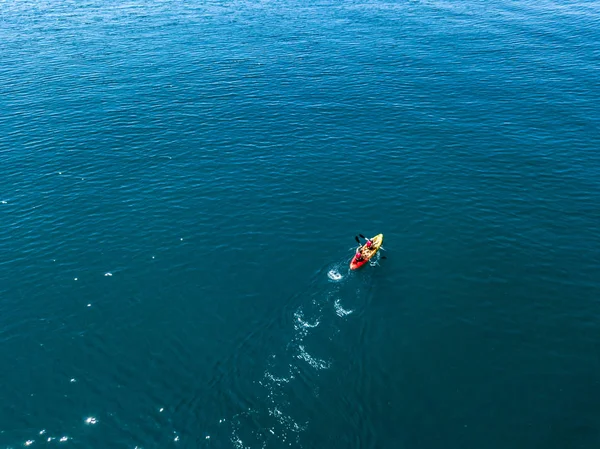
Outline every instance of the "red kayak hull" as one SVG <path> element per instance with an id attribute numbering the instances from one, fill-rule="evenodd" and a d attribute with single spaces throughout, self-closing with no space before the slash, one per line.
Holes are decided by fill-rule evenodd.
<path id="1" fill-rule="evenodd" d="M 369 262 L 369 260 L 368 259 L 364 259 L 359 262 L 356 261 L 356 257 L 355 255 L 350 264 L 350 268 L 351 270 L 355 270 L 363 266 Z"/>
<path id="2" fill-rule="evenodd" d="M 364 246 L 360 248 L 361 253 L 364 258 L 360 261 L 356 261 L 356 255 L 353 257 L 350 263 L 350 269 L 353 270 L 360 268 L 369 262 L 369 261 L 379 250 L 382 244 L 383 240 L 383 234 L 379 234 L 372 238 L 373 246 L 369 249 L 365 248 Z"/>

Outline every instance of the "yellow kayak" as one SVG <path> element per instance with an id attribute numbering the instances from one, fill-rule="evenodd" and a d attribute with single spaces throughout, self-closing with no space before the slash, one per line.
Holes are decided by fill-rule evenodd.
<path id="1" fill-rule="evenodd" d="M 383 234 L 379 234 L 371 238 L 372 244 L 371 248 L 367 248 L 366 245 L 361 245 L 360 252 L 363 258 L 359 261 L 355 260 L 357 259 L 356 253 L 350 263 L 350 269 L 354 270 L 359 268 L 366 264 L 379 250 L 382 245 L 383 241 Z"/>

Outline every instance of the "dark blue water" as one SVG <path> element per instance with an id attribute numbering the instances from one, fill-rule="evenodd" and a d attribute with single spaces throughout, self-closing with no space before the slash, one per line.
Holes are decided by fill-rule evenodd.
<path id="1" fill-rule="evenodd" d="M 346 1 L 123 2 L 57 1 L 0 2 L 0 447 L 157 448 L 598 448 L 600 438 L 600 5 L 590 1 Z M 386 259 L 351 274 L 347 269 L 357 235 L 383 233 Z"/>

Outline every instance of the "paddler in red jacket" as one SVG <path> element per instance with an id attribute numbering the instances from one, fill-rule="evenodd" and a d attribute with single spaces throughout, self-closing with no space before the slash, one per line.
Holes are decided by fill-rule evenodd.
<path id="1" fill-rule="evenodd" d="M 356 253 L 355 256 L 355 261 L 358 262 L 362 261 L 364 259 L 361 250 L 361 248 L 359 248 Z"/>

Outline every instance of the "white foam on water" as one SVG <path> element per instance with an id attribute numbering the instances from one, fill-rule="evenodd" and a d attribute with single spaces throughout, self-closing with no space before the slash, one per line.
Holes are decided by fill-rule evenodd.
<path id="1" fill-rule="evenodd" d="M 244 444 L 242 440 L 235 434 L 234 433 L 231 440 L 235 448 L 240 449 L 251 449 L 248 447 L 244 446 Z"/>
<path id="2" fill-rule="evenodd" d="M 289 416 L 285 414 L 275 406 L 273 409 L 269 409 L 269 414 L 277 419 L 278 422 L 283 426 L 285 430 L 289 430 L 295 433 L 298 433 L 306 428 L 306 426 L 301 426 L 297 423 Z M 285 441 L 286 437 L 285 435 L 282 435 L 283 440 Z M 273 431 L 271 433 L 275 434 Z"/>
<path id="3" fill-rule="evenodd" d="M 305 335 L 307 331 L 307 329 L 316 328 L 321 322 L 317 319 L 314 323 L 310 323 L 304 320 L 303 311 L 299 308 L 294 314 L 295 321 L 294 322 L 294 329 L 297 331 L 301 331 L 302 334 Z"/>
<path id="4" fill-rule="evenodd" d="M 335 312 L 339 317 L 343 317 L 348 315 L 354 312 L 354 310 L 347 310 L 343 308 L 341 304 L 339 299 L 336 299 L 334 303 Z"/>
<path id="5" fill-rule="evenodd" d="M 278 384 L 285 383 L 289 383 L 295 377 L 291 374 L 290 377 L 278 377 L 274 375 L 267 371 L 265 371 L 265 378 L 273 382 Z"/>
<path id="6" fill-rule="evenodd" d="M 333 281 L 339 281 L 344 277 L 336 270 L 334 269 L 330 269 L 327 274 L 329 279 Z"/>
<path id="7" fill-rule="evenodd" d="M 239 434 L 239 422 L 236 423 L 236 418 L 240 416 L 248 416 L 252 414 L 252 410 L 248 408 L 248 410 L 239 414 L 233 416 L 231 421 L 233 425 L 232 432 L 230 439 L 231 442 L 236 449 L 253 449 L 251 445 L 246 445 L 242 439 Z M 265 448 L 267 443 L 263 441 L 260 447 Z M 254 447 L 259 447 L 258 445 Z"/>
<path id="8" fill-rule="evenodd" d="M 313 357 L 308 353 L 303 345 L 299 345 L 298 348 L 300 352 L 296 357 L 305 361 L 312 367 L 317 370 L 329 369 L 331 364 L 327 361 L 318 359 Z"/>
<path id="9" fill-rule="evenodd" d="M 370 261 L 370 266 L 374 267 L 375 266 L 379 266 L 382 255 L 380 250 Z M 383 249 L 383 246 L 382 248 L 379 249 Z"/>
<path id="10" fill-rule="evenodd" d="M 267 389 L 266 401 L 268 405 L 267 411 L 269 415 L 275 419 L 278 425 L 269 428 L 269 431 L 281 441 L 285 442 L 289 440 L 297 440 L 298 434 L 303 428 L 294 419 L 289 413 L 289 410 L 285 410 L 289 407 L 289 398 L 284 388 L 288 385 L 295 379 L 299 367 L 293 362 L 287 365 L 288 375 L 281 376 L 277 377 L 268 371 L 265 372 L 265 378 L 260 384 Z M 263 440 L 263 445 L 267 442 Z"/>

